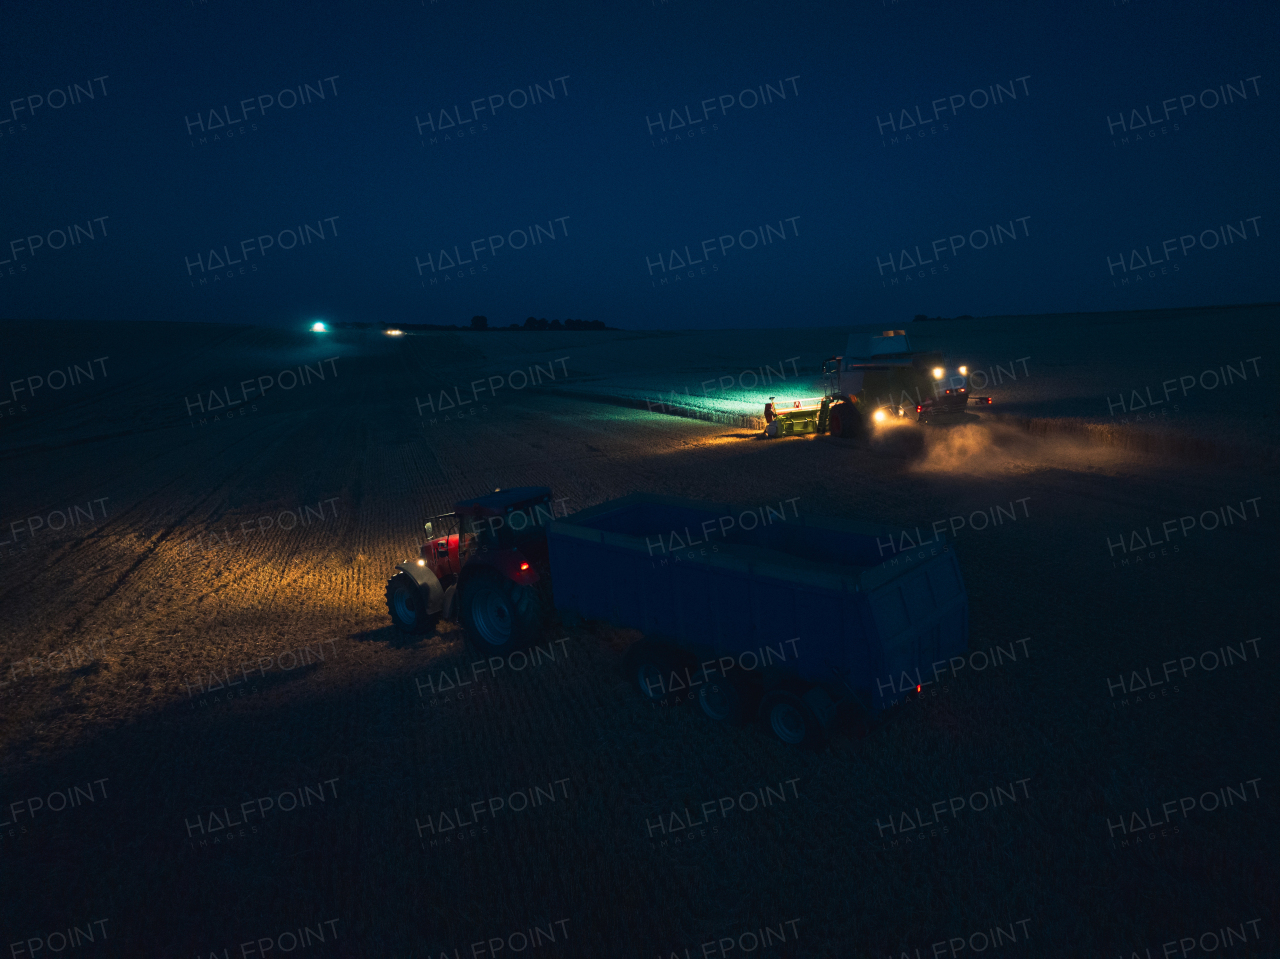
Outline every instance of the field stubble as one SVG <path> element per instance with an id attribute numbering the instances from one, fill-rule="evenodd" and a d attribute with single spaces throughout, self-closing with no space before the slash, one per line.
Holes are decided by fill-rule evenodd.
<path id="1" fill-rule="evenodd" d="M 332 390 L 213 432 L 157 425 L 122 434 L 88 420 L 62 444 L 41 433 L 13 438 L 21 509 L 109 494 L 109 519 L 85 534 L 6 557 L 0 586 L 6 795 L 20 799 L 84 779 L 107 777 L 108 800 L 32 821 L 25 832 L 3 836 L 5 932 L 59 928 L 69 911 L 108 913 L 133 953 L 194 953 L 319 918 L 341 915 L 346 955 L 435 955 L 508 930 L 570 917 L 565 955 L 661 955 L 742 929 L 801 918 L 792 956 L 876 955 L 921 947 L 962 930 L 1029 917 L 1041 954 L 1064 956 L 1165 940 L 1193 917 L 1275 916 L 1275 864 L 1249 851 L 1274 845 L 1274 829 L 1249 806 L 1235 818 L 1197 822 L 1179 842 L 1140 850 L 1109 848 L 1104 821 L 1182 785 L 1273 775 L 1264 733 L 1275 726 L 1270 660 L 1224 687 L 1205 680 L 1175 705 L 1113 709 L 1103 677 L 1189 649 L 1266 634 L 1266 539 L 1257 523 L 1190 540 L 1181 555 L 1122 571 L 1109 562 L 1105 538 L 1200 507 L 1275 493 L 1272 473 L 1207 467 L 983 421 L 951 429 L 904 428 L 911 441 L 757 440 L 750 431 L 529 392 L 460 422 L 430 424 L 411 414 L 415 385 L 432 369 L 428 337 L 393 350 L 356 342 Z M 390 630 L 381 589 L 395 562 L 413 554 L 425 517 L 486 489 L 549 484 L 570 512 L 638 490 L 757 505 L 795 496 L 800 514 L 854 516 L 909 529 L 1026 498 L 1017 522 L 955 537 L 971 601 L 971 649 L 1031 636 L 1030 659 L 950 681 L 883 730 L 842 732 L 825 754 L 795 753 L 755 728 L 719 729 L 685 706 L 644 705 L 617 672 L 622 635 L 601 623 L 555 632 L 567 640 L 556 662 L 492 677 L 464 697 L 432 702 L 420 682 L 475 662 L 454 626 L 415 641 Z M 923 845 L 886 847 L 875 822 L 935 800 L 1029 776 L 1029 800 L 965 820 Z M 336 797 L 228 842 L 191 846 L 190 819 L 275 790 L 336 777 Z M 794 780 L 797 796 L 664 846 L 652 842 L 645 823 L 709 799 Z M 421 821 L 486 798 L 566 779 L 566 795 L 435 847 L 423 844 Z M 33 668 L 31 659 L 100 639 L 95 659 L 75 669 Z M 333 498 L 333 514 L 286 530 L 259 520 Z M 207 549 L 192 539 L 245 525 L 251 531 Z M 459 349 L 458 381 L 485 364 Z M 211 691 L 208 673 L 223 673 L 243 683 Z M 286 652 L 312 661 L 286 670 Z"/>

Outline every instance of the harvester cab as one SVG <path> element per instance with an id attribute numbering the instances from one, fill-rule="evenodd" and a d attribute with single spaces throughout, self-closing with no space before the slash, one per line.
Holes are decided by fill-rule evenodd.
<path id="1" fill-rule="evenodd" d="M 527 631 L 525 621 L 512 613 L 511 604 L 519 600 L 526 615 L 529 611 L 528 597 L 520 588 L 543 592 L 550 578 L 545 527 L 555 516 L 549 487 L 523 487 L 501 490 L 457 503 L 452 512 L 438 515 L 425 523 L 426 540 L 419 546 L 419 558 L 397 564 L 398 573 L 388 580 L 386 598 L 393 623 L 402 632 L 417 634 L 430 632 L 441 618 L 452 620 L 461 616 L 467 623 L 469 638 L 484 652 L 494 652 Z M 467 607 L 478 599 L 483 609 L 469 615 Z M 472 635 L 475 618 L 479 619 L 479 641 Z M 456 521 L 457 531 L 448 532 Z"/>

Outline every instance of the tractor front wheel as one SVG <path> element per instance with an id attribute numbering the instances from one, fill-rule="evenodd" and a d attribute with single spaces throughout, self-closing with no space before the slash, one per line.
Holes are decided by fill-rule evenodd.
<path id="1" fill-rule="evenodd" d="M 503 656 L 532 644 L 539 638 L 543 624 L 543 604 L 537 590 L 532 587 L 518 584 L 491 572 L 478 574 L 470 578 L 461 588 L 461 616 L 468 640 L 475 649 L 487 656 L 494 655 Z"/>
<path id="2" fill-rule="evenodd" d="M 406 573 L 402 571 L 388 581 L 386 589 L 386 603 L 393 623 L 400 632 L 413 635 L 419 635 L 432 632 L 440 616 L 428 614 L 426 598 L 418 584 Z"/>

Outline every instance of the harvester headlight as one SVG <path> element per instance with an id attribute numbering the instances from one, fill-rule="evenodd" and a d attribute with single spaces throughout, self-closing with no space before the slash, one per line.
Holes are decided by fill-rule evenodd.
<path id="1" fill-rule="evenodd" d="M 398 329 L 387 329 L 385 332 L 386 335 L 391 336 L 402 336 L 403 332 Z"/>
<path id="2" fill-rule="evenodd" d="M 313 323 L 310 329 L 313 332 L 318 332 L 322 333 L 327 331 L 326 325 L 322 322 L 317 321 Z"/>
<path id="3" fill-rule="evenodd" d="M 886 417 L 886 412 L 882 409 L 878 409 L 880 410 L 876 410 L 873 416 L 874 420 L 878 422 L 884 421 Z"/>
<path id="4" fill-rule="evenodd" d="M 967 366 L 960 366 L 957 371 L 962 375 L 967 375 Z"/>
<path id="5" fill-rule="evenodd" d="M 937 367 L 932 370 L 933 376 L 937 379 L 942 379 L 945 374 L 945 370 L 941 367 Z"/>

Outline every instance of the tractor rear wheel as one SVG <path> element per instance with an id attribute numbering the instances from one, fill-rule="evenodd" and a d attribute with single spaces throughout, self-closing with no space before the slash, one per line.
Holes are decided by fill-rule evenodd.
<path id="1" fill-rule="evenodd" d="M 386 603 L 394 625 L 400 632 L 413 635 L 419 635 L 432 632 L 440 616 L 427 614 L 427 599 L 422 590 L 408 574 L 402 571 L 388 580 L 386 588 Z"/>
<path id="2" fill-rule="evenodd" d="M 537 590 L 532 587 L 515 583 L 494 572 L 483 572 L 472 576 L 461 588 L 461 616 L 468 640 L 475 649 L 483 654 L 503 656 L 533 644 L 540 636 L 543 624 L 543 604 Z"/>

